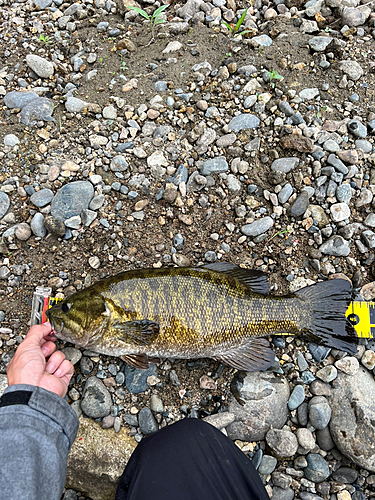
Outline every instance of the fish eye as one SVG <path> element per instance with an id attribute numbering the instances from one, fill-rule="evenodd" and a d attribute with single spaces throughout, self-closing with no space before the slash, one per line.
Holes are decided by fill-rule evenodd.
<path id="1" fill-rule="evenodd" d="M 65 313 L 69 312 L 70 308 L 70 305 L 66 303 L 64 303 L 63 305 L 62 303 L 61 309 L 63 313 Z"/>

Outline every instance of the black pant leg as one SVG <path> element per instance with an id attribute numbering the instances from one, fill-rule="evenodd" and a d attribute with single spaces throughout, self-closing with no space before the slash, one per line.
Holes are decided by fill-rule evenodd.
<path id="1" fill-rule="evenodd" d="M 157 432 L 141 441 L 128 462 L 117 488 L 116 500 L 259 500 L 270 500 L 256 471 L 250 461 L 229 438 L 209 424 L 197 419 L 184 419 Z"/>

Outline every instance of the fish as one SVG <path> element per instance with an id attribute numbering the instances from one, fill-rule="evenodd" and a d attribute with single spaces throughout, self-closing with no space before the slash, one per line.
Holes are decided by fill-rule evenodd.
<path id="1" fill-rule="evenodd" d="M 245 269 L 228 262 L 220 262 L 198 267 L 174 268 L 155 268 L 127 271 L 104 279 L 70 296 L 48 310 L 47 315 L 57 338 L 105 355 L 121 357 L 125 362 L 135 367 L 145 369 L 162 358 L 190 359 L 199 358 L 212 358 L 240 371 L 264 371 L 274 363 L 275 356 L 267 337 L 280 334 L 294 335 L 319 344 L 353 353 L 357 350 L 358 338 L 353 327 L 344 315 L 351 300 L 351 286 L 347 280 L 337 279 L 319 282 L 286 296 L 270 295 L 267 275 L 261 271 Z"/>

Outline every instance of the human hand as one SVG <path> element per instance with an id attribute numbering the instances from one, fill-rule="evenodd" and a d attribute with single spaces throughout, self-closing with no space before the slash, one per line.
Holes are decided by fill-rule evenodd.
<path id="1" fill-rule="evenodd" d="M 54 342 L 57 339 L 50 336 L 52 328 L 49 323 L 32 326 L 24 340 L 18 347 L 14 356 L 7 368 L 8 385 L 23 384 L 27 384 L 41 387 L 63 397 L 65 396 L 67 391 L 69 382 L 74 372 L 73 365 L 65 357 L 64 353 L 57 351 Z"/>

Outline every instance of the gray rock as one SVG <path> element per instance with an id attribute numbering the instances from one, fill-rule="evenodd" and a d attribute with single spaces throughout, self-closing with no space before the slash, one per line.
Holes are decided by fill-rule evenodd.
<path id="1" fill-rule="evenodd" d="M 272 473 L 275 469 L 277 464 L 277 460 L 275 457 L 268 455 L 264 455 L 258 469 L 258 473 L 260 474 L 267 475 Z"/>
<path id="2" fill-rule="evenodd" d="M 86 108 L 87 108 L 88 104 L 87 102 L 82 100 L 75 97 L 69 96 L 66 101 L 65 103 L 65 107 L 68 112 L 71 112 L 80 113 Z"/>
<path id="3" fill-rule="evenodd" d="M 367 154 L 372 152 L 372 145 L 369 141 L 360 139 L 357 139 L 355 142 L 355 147 L 356 149 L 360 149 L 365 153 Z"/>
<path id="4" fill-rule="evenodd" d="M 65 220 L 64 223 L 67 228 L 74 229 L 80 229 L 82 225 L 82 221 L 80 216 L 76 215 Z"/>
<path id="5" fill-rule="evenodd" d="M 293 489 L 288 487 L 289 488 L 281 488 L 277 486 L 274 486 L 272 490 L 272 500 L 292 500 L 295 498 L 295 494 Z"/>
<path id="6" fill-rule="evenodd" d="M 300 428 L 296 430 L 296 435 L 299 445 L 305 450 L 310 451 L 314 449 L 316 444 L 315 439 L 312 433 L 309 429 L 305 428 Z"/>
<path id="7" fill-rule="evenodd" d="M 181 164 L 174 175 L 170 180 L 174 185 L 178 186 L 183 182 L 187 183 L 188 177 L 188 170 L 185 165 Z"/>
<path id="8" fill-rule="evenodd" d="M 157 368 L 155 364 L 150 364 L 148 370 L 138 369 L 126 364 L 125 371 L 125 376 L 126 386 L 127 390 L 133 394 L 138 394 L 145 391 L 150 388 L 147 382 L 147 378 L 152 375 L 157 375 Z"/>
<path id="9" fill-rule="evenodd" d="M 44 215 L 38 212 L 33 217 L 30 223 L 31 231 L 32 229 L 33 234 L 38 237 L 44 237 L 47 233 L 47 231 L 44 225 Z"/>
<path id="10" fill-rule="evenodd" d="M 343 25 L 346 25 L 350 27 L 355 27 L 364 24 L 368 17 L 364 12 L 359 9 L 351 7 L 344 7 L 343 11 L 342 12 L 341 17 Z"/>
<path id="11" fill-rule="evenodd" d="M 111 396 L 101 380 L 93 376 L 87 379 L 84 389 L 81 404 L 81 408 L 86 415 L 93 418 L 97 418 L 104 417 L 110 414 L 112 403 Z"/>
<path id="12" fill-rule="evenodd" d="M 150 400 L 150 409 L 154 412 L 158 413 L 162 413 L 164 410 L 164 406 L 161 399 L 160 399 L 158 395 L 154 394 L 152 394 Z"/>
<path id="13" fill-rule="evenodd" d="M 229 167 L 225 157 L 221 156 L 222 157 L 216 157 L 212 159 L 205 161 L 202 167 L 201 172 L 202 175 L 205 176 L 221 173 L 227 171 Z"/>
<path id="14" fill-rule="evenodd" d="M 320 448 L 325 451 L 329 451 L 335 447 L 335 443 L 333 442 L 329 428 L 329 426 L 328 425 L 325 429 L 317 430 L 316 431 L 316 436 L 317 442 Z"/>
<path id="15" fill-rule="evenodd" d="M 291 185 L 292 184 L 287 183 L 281 190 L 278 194 L 278 200 L 280 204 L 283 204 L 287 202 L 292 194 L 293 194 L 293 189 Z"/>
<path id="16" fill-rule="evenodd" d="M 158 430 L 158 425 L 151 411 L 148 407 L 143 407 L 140 411 L 138 415 L 138 420 L 141 431 L 144 435 L 152 434 Z"/>
<path id="17" fill-rule="evenodd" d="M 258 46 L 267 47 L 271 45 L 272 45 L 272 40 L 268 35 L 264 34 L 256 36 L 252 38 L 251 37 L 250 44 L 254 47 L 260 47 Z"/>
<path id="18" fill-rule="evenodd" d="M 315 396 L 308 402 L 309 415 L 309 419 L 312 426 L 316 429 L 324 429 L 328 424 L 330 420 L 331 416 L 331 409 L 327 400 L 324 396 Z"/>
<path id="19" fill-rule="evenodd" d="M 343 484 L 350 484 L 354 483 L 357 479 L 358 475 L 358 473 L 355 469 L 348 467 L 340 467 L 339 469 L 332 473 L 332 478 L 336 481 Z"/>
<path id="20" fill-rule="evenodd" d="M 253 223 L 247 224 L 241 227 L 241 231 L 245 236 L 255 237 L 265 233 L 274 225 L 274 221 L 271 217 L 267 216 L 260 219 L 255 220 Z"/>
<path id="21" fill-rule="evenodd" d="M 154 83 L 154 89 L 158 92 L 163 92 L 167 90 L 168 84 L 166 81 L 158 81 Z"/>
<path id="22" fill-rule="evenodd" d="M 285 424 L 288 414 L 287 403 L 289 396 L 289 387 L 285 377 L 276 377 L 273 373 L 267 372 L 255 372 L 246 374 L 242 381 L 240 377 L 235 377 L 235 384 L 241 399 L 246 403 L 242 406 L 235 400 L 232 401 L 228 410 L 236 416 L 236 421 L 231 424 L 227 427 L 227 431 L 228 435 L 232 440 L 239 439 L 246 441 L 255 441 L 264 439 L 266 433 L 271 427 L 276 428 L 280 428 Z"/>
<path id="23" fill-rule="evenodd" d="M 331 165 L 338 171 L 344 174 L 345 175 L 347 174 L 349 170 L 348 169 L 342 161 L 333 154 L 330 154 L 327 159 L 327 163 L 330 165 Z"/>
<path id="24" fill-rule="evenodd" d="M 25 241 L 29 239 L 31 235 L 31 230 L 30 226 L 26 223 L 19 223 L 15 228 L 14 235 L 15 233 L 16 238 L 20 240 L 21 241 Z"/>
<path id="25" fill-rule="evenodd" d="M 43 207 L 49 204 L 52 200 L 54 195 L 52 191 L 49 189 L 41 189 L 33 194 L 30 198 L 31 203 L 38 207 L 39 208 Z"/>
<path id="26" fill-rule="evenodd" d="M 250 114 L 243 114 L 236 116 L 232 119 L 228 125 L 228 130 L 236 133 L 242 130 L 256 128 L 259 126 L 260 122 L 259 118 L 254 115 Z"/>
<path id="27" fill-rule="evenodd" d="M 125 171 L 128 167 L 128 164 L 124 156 L 120 155 L 116 155 L 111 161 L 110 165 L 110 169 L 114 172 L 121 172 Z"/>
<path id="28" fill-rule="evenodd" d="M 282 158 L 274 160 L 274 161 L 271 166 L 271 170 L 277 172 L 288 173 L 292 171 L 298 164 L 299 162 L 299 158 L 295 157 L 291 157 L 289 158 Z"/>
<path id="29" fill-rule="evenodd" d="M 0 191 L 0 219 L 4 217 L 8 210 L 10 205 L 10 200 L 8 195 L 2 191 Z"/>
<path id="30" fill-rule="evenodd" d="M 304 470 L 304 474 L 307 479 L 313 482 L 318 483 L 323 481 L 330 476 L 330 470 L 328 464 L 320 454 L 311 453 L 306 456 L 307 463 L 308 461 L 308 466 Z"/>
<path id="31" fill-rule="evenodd" d="M 375 248 L 375 234 L 374 232 L 370 230 L 365 230 L 367 231 L 363 231 L 361 237 L 365 244 L 368 248 Z"/>
<path id="32" fill-rule="evenodd" d="M 89 205 L 89 209 L 92 210 L 97 210 L 102 207 L 105 201 L 105 195 L 101 194 L 100 194 L 93 197 Z"/>
<path id="33" fill-rule="evenodd" d="M 292 392 L 292 393 L 288 401 L 288 407 L 291 411 L 296 409 L 297 408 L 303 403 L 305 398 L 305 394 L 304 387 L 301 385 L 296 385 Z"/>
<path id="34" fill-rule="evenodd" d="M 337 187 L 336 192 L 337 201 L 349 204 L 352 197 L 352 189 L 350 185 L 350 184 L 345 183 Z"/>
<path id="35" fill-rule="evenodd" d="M 353 375 L 348 375 L 340 371 L 337 377 L 332 383 L 332 395 L 328 398 L 332 409 L 332 415 L 330 425 L 330 429 L 332 437 L 338 448 L 342 453 L 360 467 L 375 473 L 375 451 L 373 443 L 375 442 L 375 428 L 372 423 L 375 421 L 375 382 L 372 374 L 362 367 Z"/>
<path id="36" fill-rule="evenodd" d="M 54 73 L 54 65 L 49 61 L 41 57 L 34 54 L 30 54 L 26 56 L 26 62 L 29 67 L 41 78 L 47 78 L 51 77 Z"/>
<path id="37" fill-rule="evenodd" d="M 82 357 L 82 352 L 78 349 L 71 347 L 66 347 L 62 349 L 62 351 L 65 355 L 66 359 L 68 359 L 73 365 L 73 366 L 79 362 Z"/>
<path id="38" fill-rule="evenodd" d="M 297 451 L 298 447 L 298 442 L 296 437 L 291 431 L 282 429 L 270 429 L 266 435 L 266 441 L 268 445 L 272 451 L 277 457 L 281 458 L 290 457 L 294 455 Z"/>
<path id="39" fill-rule="evenodd" d="M 350 252 L 349 242 L 345 240 L 345 239 L 338 235 L 334 235 L 327 241 L 320 246 L 319 249 L 322 253 L 329 255 L 338 256 L 348 256 Z"/>
<path id="40" fill-rule="evenodd" d="M 252 107 L 257 101 L 257 96 L 255 95 L 251 95 L 247 97 L 246 98 L 243 104 L 245 109 L 248 109 Z"/>
<path id="41" fill-rule="evenodd" d="M 52 0 L 33 0 L 34 5 L 39 9 L 42 10 L 44 10 L 52 4 Z"/>
<path id="42" fill-rule="evenodd" d="M 359 138 L 362 139 L 366 138 L 367 134 L 367 128 L 358 120 L 354 120 L 354 119 L 348 121 L 347 126 L 348 130 L 354 135 Z"/>
<path id="43" fill-rule="evenodd" d="M 66 229 L 64 224 L 63 221 L 61 221 L 52 216 L 46 216 L 44 220 L 44 225 L 49 233 L 57 237 L 62 237 L 65 235 Z"/>
<path id="44" fill-rule="evenodd" d="M 13 134 L 8 134 L 4 136 L 4 141 L 3 139 L 4 146 L 11 147 L 11 148 L 19 144 L 20 142 L 17 136 Z"/>
<path id="45" fill-rule="evenodd" d="M 308 192 L 304 190 L 300 194 L 294 202 L 292 206 L 291 205 L 290 214 L 294 217 L 299 217 L 303 215 L 306 211 L 308 207 L 309 203 L 309 196 Z"/>
<path id="46" fill-rule="evenodd" d="M 39 121 L 55 121 L 55 119 L 51 116 L 53 112 L 54 108 L 50 100 L 43 97 L 39 97 L 30 101 L 27 105 L 22 108 L 20 115 L 20 122 L 27 126 L 33 126 Z"/>
<path id="47" fill-rule="evenodd" d="M 278 106 L 280 111 L 286 115 L 288 117 L 292 116 L 294 114 L 294 110 L 293 109 L 287 101 L 283 101 L 283 100 L 279 102 Z"/>
<path id="48" fill-rule="evenodd" d="M 330 209 L 331 217 L 334 222 L 339 222 L 350 218 L 351 212 L 349 206 L 345 203 L 341 202 L 343 203 L 336 203 L 332 205 L 331 205 Z"/>
<path id="49" fill-rule="evenodd" d="M 234 194 L 238 194 L 241 190 L 242 186 L 240 181 L 232 174 L 230 174 L 227 176 L 227 180 L 226 180 L 228 188 L 229 191 Z"/>
<path id="50" fill-rule="evenodd" d="M 339 63 L 339 67 L 343 73 L 347 75 L 350 79 L 355 81 L 362 77 L 364 72 L 363 71 L 362 67 L 357 62 L 349 60 L 345 60 L 340 62 Z"/>
<path id="51" fill-rule="evenodd" d="M 38 94 L 31 92 L 13 91 L 6 94 L 4 98 L 4 104 L 10 109 L 15 109 L 13 108 L 21 109 L 31 102 L 33 100 L 39 98 Z"/>
<path id="52" fill-rule="evenodd" d="M 320 95 L 319 89 L 317 88 L 306 88 L 299 92 L 299 97 L 306 100 L 311 100 Z"/>
<path id="53" fill-rule="evenodd" d="M 337 370 L 335 366 L 331 365 L 327 365 L 316 373 L 316 376 L 322 380 L 323 382 L 328 383 L 335 379 L 337 376 Z"/>
<path id="54" fill-rule="evenodd" d="M 310 39 L 308 43 L 309 43 L 310 48 L 316 52 L 323 52 L 327 47 L 333 39 L 332 37 L 319 36 L 315 36 Z"/>
<path id="55" fill-rule="evenodd" d="M 91 183 L 87 181 L 76 181 L 65 185 L 61 188 L 58 191 L 54 197 L 51 204 L 51 215 L 55 218 L 63 222 L 67 219 L 81 214 L 82 210 L 87 209 L 94 194 L 94 189 Z"/>
<path id="56" fill-rule="evenodd" d="M 204 418 L 203 420 L 211 425 L 212 425 L 218 429 L 222 429 L 225 428 L 233 422 L 234 422 L 236 417 L 233 413 L 229 412 L 223 412 L 211 415 L 210 415 Z"/>
<path id="57" fill-rule="evenodd" d="M 3 393 L 8 386 L 7 380 L 7 376 L 4 374 L 0 374 L 0 397 L 1 397 Z"/>

